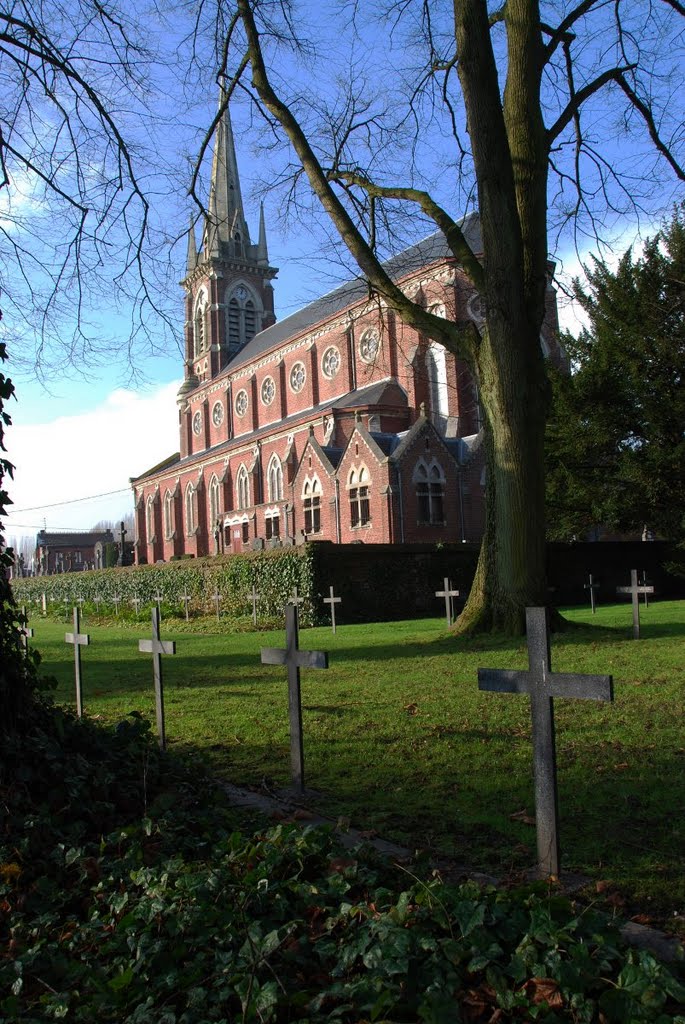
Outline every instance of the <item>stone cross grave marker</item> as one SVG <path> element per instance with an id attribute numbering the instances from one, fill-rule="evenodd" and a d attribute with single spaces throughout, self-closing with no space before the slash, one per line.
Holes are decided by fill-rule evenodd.
<path id="1" fill-rule="evenodd" d="M 646 570 L 642 570 L 642 578 L 640 584 L 646 588 L 650 585 L 647 577 Z M 646 590 L 644 592 L 644 604 L 646 609 L 649 605 L 649 598 L 648 596 L 650 591 Z"/>
<path id="2" fill-rule="evenodd" d="M 186 621 L 189 621 L 189 603 L 191 599 L 190 595 L 184 592 L 180 599 L 184 602 L 185 616 Z"/>
<path id="3" fill-rule="evenodd" d="M 133 595 L 135 596 L 129 600 L 134 606 L 136 614 L 138 614 L 142 601 L 137 595 Z"/>
<path id="4" fill-rule="evenodd" d="M 162 594 L 161 596 L 158 591 L 153 597 L 152 600 L 156 602 L 156 606 L 159 612 L 160 622 L 162 617 L 161 614 L 161 603 L 163 599 Z"/>
<path id="5" fill-rule="evenodd" d="M 21 610 L 22 620 L 22 624 L 20 628 L 21 642 L 25 652 L 28 653 L 28 639 L 33 637 L 34 633 L 32 628 L 28 627 L 27 622 L 26 607 L 22 605 Z"/>
<path id="6" fill-rule="evenodd" d="M 600 584 L 593 582 L 593 575 L 589 573 L 589 583 L 584 584 L 584 589 L 589 589 L 590 600 L 592 613 L 594 616 L 596 609 L 596 604 L 594 591 L 598 589 Z"/>
<path id="7" fill-rule="evenodd" d="M 529 671 L 478 669 L 478 682 L 480 690 L 530 694 L 531 707 L 538 864 L 542 877 L 558 876 L 560 861 L 558 833 L 558 809 L 553 697 L 563 697 L 613 701 L 613 683 L 612 676 L 552 673 L 549 635 L 548 612 L 546 608 L 526 608 L 526 619 Z"/>
<path id="8" fill-rule="evenodd" d="M 257 625 L 257 603 L 260 597 L 260 593 L 257 592 L 255 584 L 253 582 L 251 595 L 252 607 L 252 619 L 255 626 Z"/>
<path id="9" fill-rule="evenodd" d="M 299 605 L 303 604 L 305 599 L 298 594 L 298 590 L 297 586 L 294 586 L 291 595 L 288 599 L 287 604 L 290 604 L 299 607 Z"/>
<path id="10" fill-rule="evenodd" d="M 333 586 L 329 586 L 329 597 L 323 599 L 323 603 L 330 604 L 332 631 L 334 635 L 336 631 L 335 605 L 342 602 L 342 597 L 334 595 L 334 590 Z"/>
<path id="11" fill-rule="evenodd" d="M 269 665 L 286 665 L 288 677 L 288 694 L 290 729 L 291 771 L 293 786 L 303 792 L 305 784 L 301 703 L 300 668 L 328 669 L 328 653 L 321 651 L 303 651 L 299 649 L 298 607 L 290 602 L 285 608 L 286 624 L 286 649 L 267 648 L 261 649 L 261 663 Z"/>
<path id="12" fill-rule="evenodd" d="M 452 589 L 450 578 L 445 577 L 443 581 L 443 590 L 435 592 L 435 596 L 444 598 L 445 602 L 446 621 L 449 628 L 452 625 L 453 617 L 453 603 L 452 598 L 459 596 L 460 591 Z"/>
<path id="13" fill-rule="evenodd" d="M 120 534 L 118 558 L 117 561 L 119 566 L 123 566 L 125 559 L 125 539 L 127 532 L 124 521 L 120 521 Z"/>
<path id="14" fill-rule="evenodd" d="M 216 592 L 212 595 L 212 599 L 215 603 L 216 609 L 216 616 L 218 621 L 220 618 L 220 604 L 222 597 L 217 588 Z"/>
<path id="15" fill-rule="evenodd" d="M 654 593 L 654 586 L 638 585 L 638 575 L 637 570 L 631 570 L 631 583 L 630 587 L 617 587 L 615 591 L 619 594 L 631 594 L 632 600 L 633 622 L 633 639 L 640 639 L 639 597 L 641 593 L 647 594 Z"/>
<path id="16" fill-rule="evenodd" d="M 83 612 L 83 605 L 86 599 L 82 596 L 80 596 L 76 599 L 82 616 Z"/>
<path id="17" fill-rule="evenodd" d="M 74 606 L 73 611 L 73 632 L 65 633 L 65 643 L 74 644 L 75 676 L 77 714 L 80 719 L 83 713 L 82 680 L 81 675 L 81 656 L 80 647 L 84 645 L 89 645 L 90 641 L 89 635 L 80 633 L 80 610 Z"/>
<path id="18" fill-rule="evenodd" d="M 96 608 L 96 614 L 99 615 L 99 611 L 100 605 L 102 602 L 102 597 L 98 594 L 93 597 L 93 603 L 95 604 Z"/>
<path id="19" fill-rule="evenodd" d="M 115 607 L 115 613 L 118 618 L 119 612 L 119 605 L 122 599 L 119 595 L 114 595 L 112 598 L 112 602 Z"/>
<path id="20" fill-rule="evenodd" d="M 174 655 L 176 651 L 175 641 L 161 641 L 160 636 L 160 619 L 159 610 L 157 606 L 151 609 L 152 629 L 152 639 L 139 639 L 139 651 L 145 653 L 151 653 L 153 657 L 153 670 L 156 710 L 156 718 L 160 750 L 166 750 L 166 744 L 163 687 L 161 654 Z"/>
<path id="21" fill-rule="evenodd" d="M 44 591 L 42 594 L 42 611 L 43 615 L 47 615 L 48 605 L 47 596 Z"/>

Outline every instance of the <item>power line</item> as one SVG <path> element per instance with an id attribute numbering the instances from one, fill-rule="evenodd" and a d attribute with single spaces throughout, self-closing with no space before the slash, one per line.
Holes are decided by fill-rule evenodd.
<path id="1" fill-rule="evenodd" d="M 7 510 L 9 514 L 15 514 L 28 513 L 73 504 L 126 493 L 131 493 L 130 488 L 126 487 L 117 490 L 90 496 L 58 502 L 27 508 Z"/>

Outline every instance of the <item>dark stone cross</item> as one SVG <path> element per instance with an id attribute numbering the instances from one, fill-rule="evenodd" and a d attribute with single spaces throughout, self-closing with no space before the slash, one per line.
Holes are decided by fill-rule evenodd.
<path id="1" fill-rule="evenodd" d="M 544 877 L 559 876 L 560 856 L 558 834 L 558 810 L 553 697 L 563 697 L 613 701 L 613 677 L 552 672 L 547 608 L 526 608 L 526 619 L 529 671 L 478 669 L 478 681 L 480 690 L 530 694 L 531 706 L 538 863 L 540 874 Z"/>
<path id="2" fill-rule="evenodd" d="M 334 635 L 336 631 L 335 604 L 342 602 L 342 597 L 334 595 L 334 587 L 330 585 L 329 590 L 330 597 L 323 599 L 323 603 L 327 603 L 330 604 L 332 631 Z"/>
<path id="3" fill-rule="evenodd" d="M 186 621 L 189 621 L 189 603 L 191 599 L 187 593 L 184 593 L 181 597 L 181 599 L 184 603 Z"/>
<path id="4" fill-rule="evenodd" d="M 74 606 L 73 611 L 73 632 L 65 634 L 65 643 L 74 644 L 75 675 L 77 715 L 81 719 L 83 712 L 82 684 L 81 673 L 81 658 L 80 647 L 83 645 L 89 645 L 90 641 L 89 635 L 80 633 L 80 610 Z"/>
<path id="5" fill-rule="evenodd" d="M 589 583 L 584 585 L 584 589 L 588 589 L 590 594 L 590 598 L 592 614 L 594 615 L 596 610 L 596 604 L 594 591 L 599 588 L 599 584 L 594 582 L 593 581 L 593 575 L 589 573 Z"/>
<path id="6" fill-rule="evenodd" d="M 21 609 L 22 623 L 20 630 L 21 642 L 25 652 L 28 653 L 28 639 L 33 637 L 34 633 L 32 628 L 28 627 L 27 622 L 26 608 L 22 605 Z"/>
<path id="7" fill-rule="evenodd" d="M 119 612 L 119 605 L 121 602 L 121 598 L 118 594 L 112 597 L 112 602 L 115 607 L 115 613 L 118 618 Z"/>
<path id="8" fill-rule="evenodd" d="M 445 576 L 443 583 L 443 590 L 435 592 L 435 596 L 444 598 L 445 602 L 446 620 L 448 628 L 452 625 L 453 617 L 453 605 L 452 598 L 460 595 L 459 591 L 451 589 L 451 581 Z"/>
<path id="9" fill-rule="evenodd" d="M 257 603 L 260 597 L 260 593 L 257 592 L 255 584 L 253 584 L 252 589 L 251 595 L 252 605 L 252 615 L 253 623 L 256 627 L 257 623 Z"/>
<path id="10" fill-rule="evenodd" d="M 321 651 L 303 651 L 299 649 L 298 609 L 296 605 L 288 603 L 285 610 L 286 622 L 286 649 L 266 648 L 261 650 L 261 663 L 269 665 L 286 665 L 288 676 L 288 693 L 290 728 L 291 770 L 293 785 L 302 792 L 305 786 L 301 703 L 300 668 L 328 669 L 328 653 Z"/>
<path id="11" fill-rule="evenodd" d="M 639 594 L 643 594 L 654 593 L 654 586 L 638 585 L 638 575 L 637 570 L 631 570 L 631 583 L 630 587 L 617 587 L 615 591 L 619 594 L 631 594 L 632 598 L 633 624 L 633 639 L 640 639 L 639 599 Z"/>
<path id="12" fill-rule="evenodd" d="M 161 641 L 159 630 L 160 622 L 159 609 L 155 606 L 151 611 L 152 625 L 152 639 L 139 639 L 139 651 L 145 653 L 151 653 L 153 657 L 153 669 L 156 710 L 156 717 L 160 749 L 165 750 L 166 746 L 164 706 L 161 655 L 174 655 L 176 651 L 175 641 Z"/>
<path id="13" fill-rule="evenodd" d="M 124 521 L 120 521 L 120 537 L 119 546 L 118 565 L 123 567 L 125 559 L 125 537 L 127 532 L 125 528 Z"/>
<path id="14" fill-rule="evenodd" d="M 222 597 L 217 588 L 216 592 L 212 595 L 212 599 L 215 603 L 216 609 L 216 616 L 218 621 L 220 618 L 220 604 Z"/>

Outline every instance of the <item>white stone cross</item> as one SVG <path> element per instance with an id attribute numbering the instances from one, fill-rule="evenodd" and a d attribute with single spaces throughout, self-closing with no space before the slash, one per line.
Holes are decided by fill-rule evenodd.
<path id="1" fill-rule="evenodd" d="M 639 594 L 645 594 L 654 593 L 654 586 L 638 585 L 637 570 L 631 570 L 631 583 L 630 587 L 617 587 L 616 592 L 620 594 L 631 594 L 632 598 L 633 622 L 633 639 L 640 639 L 639 599 Z"/>
<path id="2" fill-rule="evenodd" d="M 159 609 L 155 606 L 152 610 L 151 616 L 152 620 L 152 639 L 139 639 L 139 651 L 145 653 L 151 653 L 153 657 L 153 670 L 155 694 L 157 728 L 160 748 L 164 750 L 166 746 L 164 706 L 161 655 L 174 655 L 176 651 L 175 641 L 161 641 L 159 630 L 160 622 Z"/>
<path id="3" fill-rule="evenodd" d="M 288 600 L 287 604 L 289 604 L 297 607 L 304 603 L 304 597 L 299 596 L 297 586 L 293 586 L 292 593 Z"/>
<path id="4" fill-rule="evenodd" d="M 163 597 L 158 592 L 153 596 L 152 600 L 156 602 L 156 605 L 160 615 L 160 622 L 161 620 L 161 602 L 163 601 Z"/>
<path id="5" fill-rule="evenodd" d="M 90 641 L 89 635 L 80 633 L 80 610 L 74 606 L 73 611 L 73 632 L 65 633 L 65 643 L 69 643 L 74 645 L 76 695 L 77 714 L 80 719 L 83 713 L 82 680 L 81 675 L 81 658 L 80 647 L 89 645 Z"/>
<path id="6" fill-rule="evenodd" d="M 334 635 L 336 631 L 335 604 L 341 603 L 342 599 L 340 596 L 335 596 L 333 586 L 329 586 L 329 592 L 330 596 L 323 599 L 323 603 L 327 603 L 330 604 L 332 631 Z"/>
<path id="7" fill-rule="evenodd" d="M 590 593 L 590 597 L 592 614 L 594 615 L 596 610 L 596 605 L 594 591 L 599 588 L 599 584 L 594 582 L 593 581 L 593 575 L 589 573 L 589 583 L 584 584 L 584 589 L 588 589 Z"/>
<path id="8" fill-rule="evenodd" d="M 257 603 L 260 598 L 260 593 L 256 591 L 256 586 L 253 582 L 251 595 L 252 605 L 252 615 L 253 623 L 256 627 L 257 623 Z"/>
<path id="9" fill-rule="evenodd" d="M 285 610 L 286 622 L 286 649 L 266 648 L 261 650 L 261 663 L 269 665 L 286 665 L 288 676 L 288 694 L 290 727 L 291 773 L 293 785 L 302 792 L 304 788 L 304 761 L 302 731 L 300 668 L 328 669 L 328 653 L 321 651 L 303 651 L 299 649 L 298 609 L 296 605 L 288 603 Z"/>
<path id="10" fill-rule="evenodd" d="M 99 614 L 99 608 L 102 601 L 102 597 L 99 594 L 94 596 L 93 601 L 96 607 L 96 614 L 100 615 Z"/>
<path id="11" fill-rule="evenodd" d="M 558 810 L 553 697 L 580 698 L 613 701 L 613 685 L 612 676 L 552 673 L 547 608 L 526 608 L 526 619 L 529 671 L 478 669 L 478 682 L 480 690 L 530 694 L 531 706 L 538 863 L 541 877 L 559 876 L 560 856 L 558 834 Z"/>
<path id="12" fill-rule="evenodd" d="M 216 607 L 216 615 L 218 621 L 220 618 L 220 603 L 222 599 L 222 595 L 219 593 L 218 588 L 212 596 L 212 600 L 214 600 Z"/>
<path id="13" fill-rule="evenodd" d="M 190 595 L 184 593 L 181 597 L 181 599 L 184 603 L 186 621 L 189 621 L 189 603 L 191 599 Z"/>
<path id="14" fill-rule="evenodd" d="M 136 595 L 131 599 L 131 603 L 135 606 L 136 615 L 139 611 L 139 608 L 142 602 L 140 598 Z"/>
<path id="15" fill-rule="evenodd" d="M 446 620 L 448 628 L 452 625 L 453 617 L 453 605 L 452 598 L 459 596 L 460 591 L 452 589 L 450 578 L 445 577 L 443 583 L 443 590 L 435 592 L 435 596 L 444 598 L 445 602 Z"/>
<path id="16" fill-rule="evenodd" d="M 113 605 L 114 603 L 116 616 L 118 617 L 119 613 L 119 605 L 121 602 L 121 597 L 118 595 L 114 595 L 112 599 Z"/>

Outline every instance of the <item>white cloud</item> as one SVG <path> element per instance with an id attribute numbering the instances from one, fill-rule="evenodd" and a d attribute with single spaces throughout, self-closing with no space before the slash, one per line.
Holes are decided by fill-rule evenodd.
<path id="1" fill-rule="evenodd" d="M 6 521 L 5 536 L 32 534 L 46 522 L 48 528 L 87 529 L 102 519 L 116 519 L 132 509 L 132 493 L 129 487 L 129 477 L 138 475 L 178 450 L 178 416 L 175 398 L 180 382 L 176 381 L 146 394 L 118 388 L 111 392 L 102 404 L 89 412 L 59 417 L 48 423 L 15 425 L 10 428 L 6 437 L 9 458 L 16 466 L 14 481 L 6 481 L 14 506 Z M 106 494 L 120 489 L 123 493 L 59 506 L 49 504 Z"/>

